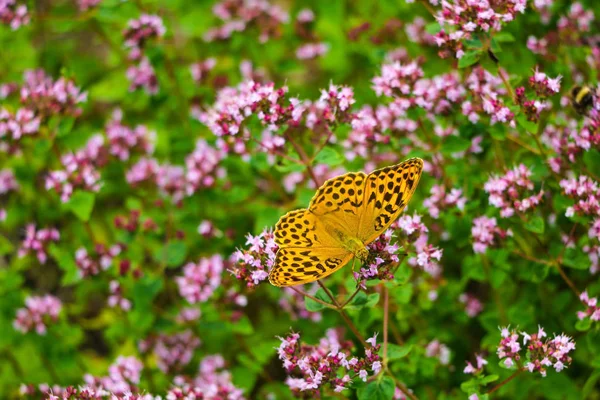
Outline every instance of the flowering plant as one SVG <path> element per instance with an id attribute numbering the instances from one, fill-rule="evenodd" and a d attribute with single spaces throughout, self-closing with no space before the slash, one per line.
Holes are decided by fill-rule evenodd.
<path id="1" fill-rule="evenodd" d="M 382 399 L 598 398 L 600 283 L 600 94 L 597 85 L 600 56 L 597 0 L 436 0 L 344 1 L 214 0 L 207 2 L 87 0 L 32 1 L 0 0 L 0 398 L 141 400 L 341 398 Z M 277 263 L 276 222 L 288 211 L 306 207 L 324 181 L 350 171 L 369 172 L 414 157 L 423 159 L 423 174 L 407 209 L 367 247 L 369 255 L 312 284 L 280 288 L 269 285 L 269 272 Z"/>

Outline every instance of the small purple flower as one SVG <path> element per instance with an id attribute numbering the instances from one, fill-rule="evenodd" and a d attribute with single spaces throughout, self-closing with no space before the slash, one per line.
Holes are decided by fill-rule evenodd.
<path id="1" fill-rule="evenodd" d="M 58 321 L 59 314 L 62 308 L 62 302 L 56 297 L 49 294 L 44 296 L 29 296 L 25 301 L 25 308 L 18 309 L 13 325 L 15 329 L 24 333 L 34 330 L 39 335 L 45 335 L 48 325 Z"/>

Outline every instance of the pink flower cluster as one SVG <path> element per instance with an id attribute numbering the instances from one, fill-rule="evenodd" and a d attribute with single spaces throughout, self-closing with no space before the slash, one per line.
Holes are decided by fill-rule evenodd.
<path id="1" fill-rule="evenodd" d="M 122 116 L 120 110 L 113 113 L 113 118 L 107 123 L 105 132 L 106 138 L 100 134 L 92 136 L 88 141 L 85 147 L 74 153 L 64 154 L 61 159 L 64 169 L 50 172 L 46 179 L 46 190 L 54 190 L 60 195 L 63 202 L 67 202 L 76 189 L 98 192 L 101 186 L 99 169 L 106 165 L 111 156 L 120 161 L 127 161 L 134 155 L 145 155 L 154 151 L 153 142 L 155 134 L 142 125 L 131 128 L 121 123 Z"/>
<path id="2" fill-rule="evenodd" d="M 366 382 L 370 372 L 373 377 L 381 371 L 382 365 L 377 353 L 381 345 L 376 344 L 376 335 L 367 340 L 368 345 L 365 349 L 365 355 L 362 359 L 355 356 L 350 352 L 353 347 L 352 342 L 342 340 L 339 332 L 333 329 L 328 329 L 325 337 L 321 339 L 319 345 L 300 344 L 300 335 L 294 332 L 285 338 L 280 338 L 281 344 L 278 349 L 279 358 L 283 363 L 283 367 L 289 375 L 286 379 L 286 383 L 294 393 L 314 396 L 318 396 L 322 388 L 330 387 L 335 392 L 340 392 L 347 388 L 356 377 Z"/>
<path id="3" fill-rule="evenodd" d="M 425 351 L 425 355 L 428 357 L 433 357 L 438 358 L 442 365 L 447 365 L 450 363 L 450 359 L 451 353 L 449 348 L 443 343 L 436 339 L 432 341 L 426 346 Z"/>
<path id="4" fill-rule="evenodd" d="M 130 82 L 130 86 L 129 90 L 133 92 L 140 89 L 151 95 L 157 94 L 159 89 L 158 82 L 154 68 L 147 57 L 143 57 L 138 63 L 129 67 L 126 72 L 126 76 Z"/>
<path id="5" fill-rule="evenodd" d="M 25 303 L 25 308 L 21 308 L 17 310 L 16 317 L 13 323 L 15 329 L 24 333 L 34 330 L 39 335 L 43 335 L 47 332 L 47 327 L 50 323 L 54 323 L 58 321 L 59 314 L 62 308 L 62 302 L 56 297 L 49 294 L 44 296 L 31 296 L 26 298 Z"/>
<path id="6" fill-rule="evenodd" d="M 578 178 L 570 178 L 561 180 L 559 184 L 563 190 L 564 194 L 575 199 L 575 204 L 567 208 L 565 215 L 570 218 L 576 214 L 581 215 L 590 215 L 594 216 L 600 214 L 600 205 L 599 201 L 600 197 L 600 189 L 598 183 L 591 178 L 581 174 Z"/>
<path id="7" fill-rule="evenodd" d="M 6 195 L 12 191 L 18 190 L 19 186 L 18 182 L 16 180 L 12 169 L 4 169 L 0 171 L 0 196 Z M 4 208 L 0 207 L 0 222 L 5 220 L 7 216 L 7 212 Z"/>
<path id="8" fill-rule="evenodd" d="M 193 78 L 196 83 L 200 83 L 205 82 L 211 70 L 216 66 L 216 59 L 211 57 L 199 62 L 194 63 L 190 67 L 190 72 Z"/>
<path id="9" fill-rule="evenodd" d="M 107 391 L 114 395 L 121 395 L 130 394 L 138 390 L 136 386 L 140 381 L 143 365 L 141 361 L 132 356 L 127 357 L 119 356 L 115 362 L 108 368 L 108 376 L 100 377 L 95 377 L 89 374 L 84 375 L 85 387 L 97 392 Z"/>
<path id="10" fill-rule="evenodd" d="M 64 169 L 50 172 L 46 178 L 45 186 L 47 190 L 53 190 L 59 194 L 62 202 L 68 202 L 75 190 L 98 192 L 101 186 L 100 178 L 101 180 L 100 172 L 97 170 L 95 158 L 90 158 L 88 150 L 91 148 L 97 148 L 96 145 L 103 140 L 101 136 L 96 136 L 89 141 L 87 147 L 75 153 L 69 153 L 65 154 L 60 158 Z"/>
<path id="11" fill-rule="evenodd" d="M 481 355 L 480 354 L 476 354 L 476 366 L 474 366 L 471 362 L 467 361 L 466 364 L 468 365 L 464 368 L 463 372 L 466 374 L 472 374 L 476 375 L 480 374 L 483 370 L 484 366 L 488 364 L 488 361 Z"/>
<path id="12" fill-rule="evenodd" d="M 6 25 L 9 25 L 12 30 L 16 30 L 20 27 L 24 25 L 28 25 L 30 21 L 30 16 L 26 5 L 18 3 L 16 0 L 0 0 L 0 22 Z"/>
<path id="13" fill-rule="evenodd" d="M 31 110 L 27 108 L 20 108 L 14 114 L 2 108 L 0 111 L 0 151 L 10 153 L 14 153 L 19 149 L 18 144 L 21 138 L 25 135 L 34 135 L 39 131 L 41 120 L 41 118 L 35 116 L 35 113 Z"/>
<path id="14" fill-rule="evenodd" d="M 495 246 L 500 244 L 496 242 L 497 239 L 501 240 L 513 235 L 511 229 L 505 230 L 497 226 L 497 221 L 495 217 L 491 218 L 484 216 L 473 219 L 473 225 L 471 231 L 474 243 L 473 244 L 473 252 L 484 254 L 490 246 Z"/>
<path id="15" fill-rule="evenodd" d="M 198 140 L 194 151 L 186 157 L 186 191 L 187 195 L 191 195 L 199 190 L 203 188 L 212 187 L 215 183 L 216 179 L 224 178 L 226 173 L 223 167 L 218 166 L 225 156 L 223 151 L 216 149 L 211 146 L 204 140 Z"/>
<path id="16" fill-rule="evenodd" d="M 587 290 L 581 293 L 579 298 L 586 307 L 586 311 L 578 311 L 577 316 L 580 321 L 586 318 L 590 318 L 591 321 L 600 321 L 600 308 L 597 298 L 592 298 L 588 296 Z"/>
<path id="17" fill-rule="evenodd" d="M 423 201 L 423 206 L 427 209 L 430 216 L 435 219 L 439 218 L 440 211 L 452 207 L 456 207 L 458 210 L 463 211 L 467 200 L 464 196 L 462 189 L 454 188 L 447 192 L 445 187 L 442 185 L 433 185 L 430 191 L 430 196 Z"/>
<path id="18" fill-rule="evenodd" d="M 169 335 L 161 334 L 157 336 L 153 336 L 140 342 L 138 346 L 141 352 L 145 353 L 152 350 L 154 355 L 157 359 L 157 364 L 160 370 L 166 374 L 178 371 L 190 363 L 196 349 L 201 343 L 200 339 L 190 330 L 186 330 L 182 332 Z"/>
<path id="19" fill-rule="evenodd" d="M 55 81 L 43 71 L 42 69 L 26 71 L 24 75 L 24 82 L 20 90 L 21 101 L 25 107 L 35 111 L 37 116 L 48 117 L 52 115 L 69 115 L 78 116 L 82 111 L 79 105 L 87 101 L 87 92 L 83 92 L 75 84 L 72 80 L 62 77 Z"/>
<path id="20" fill-rule="evenodd" d="M 44 265 L 47 260 L 47 249 L 51 242 L 56 242 L 61 238 L 58 230 L 54 228 L 47 228 L 36 230 L 35 224 L 28 224 L 25 230 L 25 236 L 18 251 L 18 256 L 23 257 L 30 253 L 35 253 L 39 262 Z"/>
<path id="21" fill-rule="evenodd" d="M 233 265 L 229 271 L 239 280 L 245 281 L 248 288 L 252 288 L 265 281 L 268 277 L 268 273 L 274 264 L 278 246 L 275 242 L 272 231 L 265 230 L 256 236 L 248 234 L 246 244 L 250 247 L 246 250 L 238 250 L 232 254 L 231 258 Z"/>
<path id="22" fill-rule="evenodd" d="M 503 85 L 501 78 L 493 75 L 481 67 L 476 67 L 469 76 L 466 81 L 466 85 L 472 94 L 471 100 L 467 100 L 462 103 L 462 112 L 473 124 L 480 120 L 482 111 L 491 116 L 491 123 L 492 125 L 498 122 L 506 123 L 514 127 L 514 114 L 503 102 L 502 97 L 507 93 Z"/>
<path id="23" fill-rule="evenodd" d="M 259 30 L 259 43 L 265 43 L 272 37 L 279 37 L 282 23 L 288 23 L 289 15 L 278 6 L 266 0 L 222 0 L 213 6 L 213 13 L 224 23 L 219 27 L 210 29 L 205 33 L 204 40 L 211 42 L 217 40 L 224 40 L 230 38 L 233 32 L 243 32 L 251 26 Z"/>
<path id="24" fill-rule="evenodd" d="M 598 115 L 596 110 L 592 110 L 588 118 L 584 120 L 582 126 L 579 126 L 579 120 L 571 119 L 566 120 L 564 124 L 549 124 L 545 129 L 542 135 L 542 140 L 548 145 L 553 148 L 557 155 L 549 160 L 549 164 L 553 171 L 558 173 L 563 169 L 568 168 L 577 161 L 577 156 L 591 149 L 597 149 L 600 144 L 600 129 L 595 117 Z"/>
<path id="25" fill-rule="evenodd" d="M 75 261 L 79 270 L 79 274 L 82 278 L 99 274 L 100 272 L 108 269 L 112 264 L 115 257 L 120 254 L 122 247 L 119 245 L 115 245 L 108 248 L 101 244 L 96 244 L 93 253 L 89 254 L 87 250 L 83 247 L 78 249 L 75 254 Z"/>
<path id="26" fill-rule="evenodd" d="M 191 262 L 184 266 L 183 271 L 183 275 L 176 278 L 177 283 L 180 295 L 186 299 L 189 303 L 193 304 L 207 301 L 219 287 L 221 283 L 222 274 L 225 268 L 225 262 L 220 255 L 214 255 L 208 258 L 202 258 L 196 263 Z"/>
<path id="27" fill-rule="evenodd" d="M 149 94 L 156 94 L 158 91 L 158 81 L 153 67 L 148 58 L 144 56 L 144 52 L 147 42 L 152 39 L 164 36 L 166 29 L 161 18 L 155 15 L 142 14 L 138 19 L 130 20 L 127 27 L 123 33 L 125 46 L 129 49 L 129 58 L 136 63 L 128 68 L 126 75 L 131 83 L 130 90 L 133 91 L 142 88 Z"/>
<path id="28" fill-rule="evenodd" d="M 123 298 L 122 288 L 118 281 L 112 280 L 109 284 L 110 295 L 108 299 L 107 303 L 109 307 L 114 308 L 118 306 L 121 310 L 126 312 L 131 310 L 132 305 L 130 300 L 124 297 Z"/>
<path id="29" fill-rule="evenodd" d="M 208 126 L 215 135 L 220 138 L 218 145 L 229 152 L 242 154 L 246 152 L 246 146 L 244 142 L 250 135 L 249 131 L 242 127 L 248 117 L 255 114 L 262 125 L 272 132 L 277 131 L 282 125 L 286 124 L 296 127 L 301 125 L 319 134 L 330 133 L 329 126 L 341 122 L 350 121 L 350 106 L 355 102 L 351 88 L 332 85 L 326 90 L 321 90 L 321 97 L 314 103 L 308 100 L 302 101 L 296 98 L 290 98 L 286 95 L 287 87 L 276 89 L 273 83 L 262 84 L 251 81 L 245 81 L 236 88 L 226 87 L 219 91 L 215 103 L 205 111 L 193 108 L 192 113 L 199 121 Z M 269 135 L 269 143 L 260 143 L 266 149 L 278 148 L 280 139 Z"/>
<path id="30" fill-rule="evenodd" d="M 462 293 L 459 297 L 460 302 L 465 305 L 465 311 L 467 315 L 471 318 L 475 317 L 483 311 L 483 305 L 481 301 L 477 297 L 472 294 L 468 293 Z"/>
<path id="31" fill-rule="evenodd" d="M 442 271 L 439 262 L 441 259 L 443 251 L 439 248 L 428 243 L 428 229 L 421 220 L 423 218 L 415 212 L 412 216 L 405 214 L 400 217 L 391 227 L 399 230 L 406 241 L 402 242 L 405 248 L 409 243 L 413 244 L 416 252 L 416 257 L 411 257 L 408 261 L 409 265 L 419 267 L 435 278 L 440 276 Z"/>
<path id="32" fill-rule="evenodd" d="M 381 69 L 381 76 L 377 76 L 372 79 L 373 89 L 378 96 L 383 95 L 389 97 L 396 95 L 406 96 L 411 94 L 412 89 L 416 82 L 422 77 L 424 73 L 422 69 L 415 61 L 404 65 L 399 62 L 395 62 L 390 64 L 384 64 Z"/>
<path id="33" fill-rule="evenodd" d="M 20 187 L 13 173 L 12 169 L 2 169 L 0 172 L 0 195 L 4 195 L 9 193 L 9 192 L 17 190 Z"/>
<path id="34" fill-rule="evenodd" d="M 522 359 L 527 360 L 523 367 L 530 372 L 539 372 L 542 376 L 546 376 L 546 368 L 552 366 L 558 373 L 569 366 L 572 360 L 568 353 L 575 349 L 575 344 L 570 337 L 563 335 L 558 335 L 551 339 L 542 340 L 547 336 L 543 328 L 539 327 L 537 333 L 529 334 L 525 332 L 521 332 L 526 354 L 521 353 L 523 349 L 519 342 L 519 333 L 506 327 L 501 329 L 501 334 L 502 338 L 497 350 L 497 354 L 505 366 L 509 368 L 513 367 L 516 363 L 520 368 L 522 364 Z"/>
<path id="35" fill-rule="evenodd" d="M 296 50 L 296 57 L 300 60 L 308 60 L 317 58 L 325 54 L 329 51 L 329 44 L 321 42 L 319 43 L 308 43 L 301 46 Z"/>
<path id="36" fill-rule="evenodd" d="M 472 38 L 474 32 L 481 31 L 485 32 L 501 30 L 504 23 L 512 21 L 518 13 L 525 13 L 526 0 L 510 0 L 495 2 L 491 2 L 487 0 L 449 0 L 442 2 L 442 9 L 436 14 L 436 19 L 442 27 L 441 31 L 434 36 L 437 44 L 441 49 L 438 54 L 443 58 L 453 54 L 460 59 L 464 54 L 464 41 Z"/>
<path id="37" fill-rule="evenodd" d="M 181 376 L 176 377 L 174 381 L 174 387 L 169 390 L 165 398 L 167 400 L 199 399 L 214 400 L 226 399 L 229 400 L 244 400 L 243 391 L 235 386 L 232 382 L 232 378 L 230 372 L 224 369 L 225 365 L 225 361 L 221 355 L 211 355 L 203 358 L 201 362 L 197 376 L 191 379 Z"/>
<path id="38" fill-rule="evenodd" d="M 392 237 L 394 233 L 394 229 L 388 229 L 373 242 L 367 246 L 369 253 L 369 258 L 365 264 L 358 271 L 354 271 L 354 277 L 360 287 L 366 290 L 366 281 L 376 279 L 385 280 L 389 280 L 393 279 L 392 270 L 399 263 L 399 258 L 397 254 L 400 246 L 396 243 L 392 244 Z"/>
<path id="39" fill-rule="evenodd" d="M 501 217 L 506 218 L 513 216 L 515 212 L 524 213 L 533 210 L 540 202 L 544 193 L 542 189 L 536 194 L 528 194 L 534 189 L 534 185 L 530 178 L 532 174 L 531 170 L 524 165 L 520 164 L 502 176 L 493 176 L 484 184 L 484 189 L 489 195 L 489 203 L 500 210 Z"/>
<path id="40" fill-rule="evenodd" d="M 146 126 L 142 125 L 138 125 L 133 129 L 121 123 L 122 116 L 122 112 L 119 110 L 113 113 L 113 117 L 106 126 L 105 132 L 108 143 L 107 144 L 108 152 L 120 161 L 128 161 L 132 154 L 137 154 L 144 155 L 151 154 L 154 150 L 154 144 L 156 133 L 148 130 Z"/>
<path id="41" fill-rule="evenodd" d="M 166 29 L 161 18 L 159 16 L 155 15 L 142 14 L 138 19 L 130 20 L 127 27 L 123 33 L 125 47 L 130 48 L 129 59 L 138 61 L 142 58 L 143 52 L 147 42 L 152 39 L 163 37 L 166 32 Z"/>
<path id="42" fill-rule="evenodd" d="M 536 68 L 532 77 L 530 77 L 529 82 L 530 87 L 535 91 L 536 98 L 533 100 L 528 99 L 525 94 L 525 86 L 517 87 L 515 90 L 515 102 L 520 105 L 522 111 L 529 121 L 538 122 L 541 112 L 551 107 L 551 103 L 544 100 L 548 97 L 560 92 L 560 81 L 563 76 L 560 75 L 553 79 L 548 77 L 545 73 L 541 72 Z"/>
<path id="43" fill-rule="evenodd" d="M 93 8 L 99 5 L 102 1 L 103 0 L 77 0 L 77 4 L 79 8 L 79 10 L 83 12 Z"/>

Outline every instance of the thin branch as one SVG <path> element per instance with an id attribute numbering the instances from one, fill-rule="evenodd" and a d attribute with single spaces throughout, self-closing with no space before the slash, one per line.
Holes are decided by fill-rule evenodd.
<path id="1" fill-rule="evenodd" d="M 360 291 L 361 289 L 359 288 L 361 287 L 357 288 L 355 292 L 344 302 L 341 306 L 342 309 L 351 302 L 351 301 Z"/>
<path id="2" fill-rule="evenodd" d="M 319 303 L 327 307 L 332 309 L 337 310 L 337 308 L 331 304 L 317 298 L 293 286 L 290 286 L 290 289 L 294 290 L 296 292 L 301 295 L 309 298 L 314 301 Z"/>
<path id="3" fill-rule="evenodd" d="M 388 359 L 388 355 L 387 351 L 388 345 L 388 330 L 389 308 L 389 291 L 386 285 L 384 283 L 383 287 L 384 291 L 384 309 L 383 332 L 383 365 L 387 367 Z"/>
<path id="4" fill-rule="evenodd" d="M 485 393 L 489 394 L 494 392 L 498 390 L 503 386 L 512 380 L 526 369 L 520 368 L 510 376 L 503 381 L 499 383 L 499 384 L 495 386 L 487 392 Z"/>
<path id="5" fill-rule="evenodd" d="M 385 370 L 388 374 L 394 381 L 395 384 L 403 394 L 407 397 L 412 400 L 419 400 L 405 385 L 396 378 L 388 368 L 385 368 Z"/>

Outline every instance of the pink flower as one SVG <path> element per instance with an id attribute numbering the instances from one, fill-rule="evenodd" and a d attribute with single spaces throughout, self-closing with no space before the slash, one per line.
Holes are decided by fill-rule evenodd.
<path id="1" fill-rule="evenodd" d="M 196 337 L 192 331 L 188 329 L 183 332 L 169 335 L 163 334 L 141 341 L 138 345 L 142 354 L 152 350 L 156 358 L 159 369 L 165 373 L 170 373 L 179 371 L 184 367 L 190 363 L 196 349 L 201 343 L 200 339 Z"/>
<path id="2" fill-rule="evenodd" d="M 473 249 L 475 253 L 485 253 L 488 247 L 496 245 L 496 239 L 504 239 L 509 236 L 512 236 L 512 230 L 504 230 L 498 227 L 497 224 L 496 218 L 489 218 L 484 215 L 473 220 L 473 225 L 471 231 L 474 243 L 473 244 Z"/>
<path id="3" fill-rule="evenodd" d="M 99 377 L 95 377 L 89 374 L 84 375 L 84 380 L 86 384 L 86 389 L 99 392 L 106 391 L 111 392 L 113 396 L 122 395 L 136 391 L 136 385 L 139 384 L 143 367 L 143 363 L 133 356 L 126 357 L 120 355 L 115 362 L 108 369 L 108 376 Z"/>
<path id="4" fill-rule="evenodd" d="M 154 38 L 158 38 L 164 36 L 166 29 L 161 18 L 159 16 L 155 15 L 142 14 L 138 19 L 130 20 L 126 29 L 123 33 L 125 41 L 125 46 L 130 49 L 129 57 L 133 60 L 140 60 L 145 46 L 148 40 Z"/>
<path id="5" fill-rule="evenodd" d="M 21 244 L 21 246 L 18 251 L 18 256 L 22 257 L 30 253 L 35 253 L 39 262 L 44 265 L 47 260 L 47 248 L 51 242 L 57 242 L 60 237 L 59 231 L 54 228 L 47 228 L 36 230 L 35 224 L 29 224 L 26 228 L 25 233 L 26 235 Z"/>
<path id="6" fill-rule="evenodd" d="M 536 194 L 529 194 L 534 187 L 533 183 L 530 179 L 532 172 L 525 165 L 521 164 L 507 172 L 504 176 L 496 177 L 491 177 L 484 186 L 484 190 L 489 194 L 489 202 L 494 206 L 501 209 L 500 215 L 505 218 L 513 216 L 516 211 L 523 213 L 530 211 L 536 207 L 541 201 L 543 194 L 543 189 Z"/>
<path id="7" fill-rule="evenodd" d="M 14 328 L 24 333 L 35 330 L 38 335 L 45 335 L 49 323 L 57 322 L 59 314 L 62 308 L 62 302 L 56 297 L 49 294 L 44 296 L 31 296 L 26 298 L 25 303 L 25 308 L 20 308 L 17 312 L 16 317 L 13 323 Z"/>
<path id="8" fill-rule="evenodd" d="M 268 277 L 268 272 L 274 264 L 278 247 L 274 239 L 273 233 L 268 230 L 264 230 L 261 234 L 254 236 L 248 234 L 246 244 L 250 247 L 246 250 L 238 250 L 232 254 L 231 259 L 233 266 L 228 270 L 239 280 L 245 281 L 247 286 L 251 288 L 265 281 Z"/>
<path id="9" fill-rule="evenodd" d="M 451 353 L 449 348 L 438 340 L 433 340 L 426 346 L 425 353 L 427 357 L 437 357 L 442 365 L 448 365 L 450 361 L 450 357 Z"/>
<path id="10" fill-rule="evenodd" d="M 186 299 L 189 303 L 193 304 L 207 301 L 221 284 L 221 277 L 225 267 L 223 258 L 217 254 L 209 258 L 202 258 L 196 263 L 189 263 L 183 267 L 183 276 L 175 278 L 179 288 L 180 295 Z"/>
<path id="11" fill-rule="evenodd" d="M 329 49 L 329 45 L 325 43 L 308 43 L 299 47 L 296 51 L 296 57 L 301 60 L 305 60 L 317 58 L 327 53 Z"/>
<path id="12" fill-rule="evenodd" d="M 153 67 L 148 58 L 142 58 L 139 64 L 131 66 L 127 69 L 126 75 L 130 82 L 130 91 L 134 91 L 138 89 L 143 89 L 148 94 L 153 95 L 157 94 L 159 89 L 157 78 Z"/>
<path id="13" fill-rule="evenodd" d="M 364 381 L 369 375 L 370 370 L 375 376 L 382 368 L 380 359 L 377 353 L 381 345 L 374 345 L 375 337 L 371 338 L 365 350 L 365 356 L 359 359 L 351 354 L 352 344 L 348 341 L 342 341 L 337 331 L 333 329 L 328 329 L 325 337 L 321 339 L 319 345 L 309 345 L 300 343 L 300 335 L 294 332 L 285 338 L 280 338 L 281 344 L 278 349 L 279 356 L 284 368 L 289 375 L 285 382 L 295 394 L 317 394 L 320 388 L 326 385 L 334 388 L 338 392 L 344 390 L 352 380 L 350 374 Z"/>
<path id="14" fill-rule="evenodd" d="M 224 178 L 226 173 L 224 168 L 219 165 L 225 155 L 223 151 L 213 148 L 205 140 L 198 140 L 194 151 L 186 157 L 186 179 L 187 183 L 186 191 L 187 195 L 191 195 L 199 190 L 203 188 L 212 187 L 215 183 L 216 179 L 220 179 Z"/>
<path id="15" fill-rule="evenodd" d="M 0 23 L 4 24 L 9 25 L 12 30 L 17 30 L 19 27 L 30 24 L 30 16 L 26 5 L 18 3 L 16 0 L 3 0 L 0 4 Z"/>

